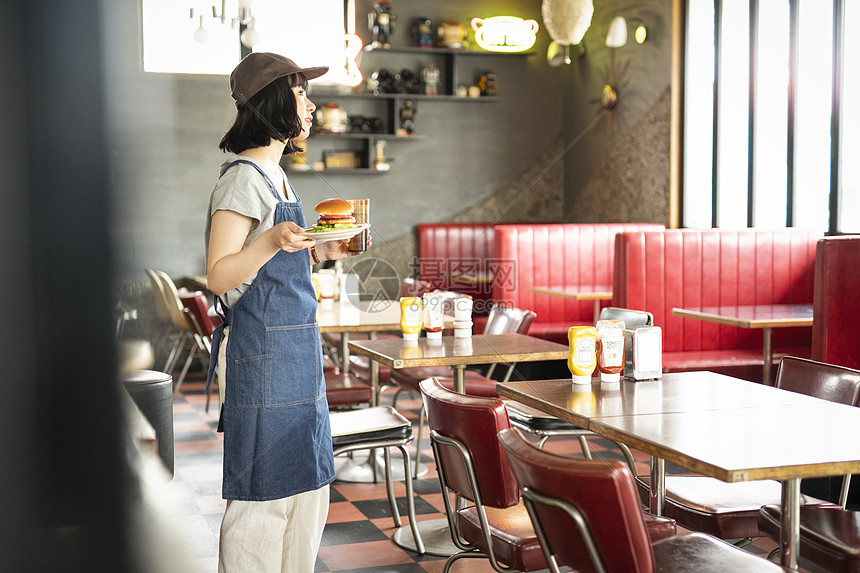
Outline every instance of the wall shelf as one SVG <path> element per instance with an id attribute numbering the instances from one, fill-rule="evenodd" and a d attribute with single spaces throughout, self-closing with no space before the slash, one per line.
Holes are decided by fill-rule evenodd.
<path id="1" fill-rule="evenodd" d="M 373 66 L 394 55 L 417 56 L 431 56 L 440 62 L 440 86 L 438 95 L 407 93 L 370 93 L 363 85 L 351 91 L 316 89 L 312 87 L 310 96 L 319 106 L 328 101 L 357 99 L 378 101 L 380 106 L 384 106 L 387 131 L 383 133 L 350 132 L 341 134 L 333 133 L 311 133 L 311 139 L 338 141 L 351 144 L 361 143 L 359 154 L 363 165 L 372 166 L 373 142 L 379 140 L 402 142 L 426 139 L 426 135 L 418 134 L 405 136 L 395 134 L 399 124 L 399 109 L 405 100 L 445 103 L 495 103 L 499 96 L 464 97 L 456 95 L 456 90 L 461 73 L 462 60 L 473 62 L 502 57 L 526 57 L 535 52 L 503 53 L 469 49 L 406 47 L 375 48 L 366 45 L 363 55 L 367 58 L 362 64 L 362 73 L 368 78 L 376 70 Z M 326 169 L 325 174 L 381 174 L 386 172 L 367 167 L 360 168 Z M 310 170 L 295 170 L 290 173 L 314 173 Z"/>

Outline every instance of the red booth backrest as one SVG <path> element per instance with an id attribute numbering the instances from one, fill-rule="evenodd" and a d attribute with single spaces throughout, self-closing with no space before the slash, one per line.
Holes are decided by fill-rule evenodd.
<path id="1" fill-rule="evenodd" d="M 566 338 L 567 326 L 579 323 L 593 323 L 594 301 L 580 301 L 530 292 L 534 286 L 611 286 L 613 273 L 614 239 L 618 233 L 636 231 L 662 231 L 665 226 L 657 224 L 632 224 L 536 224 L 496 225 L 495 231 L 493 300 L 519 308 L 529 309 L 538 313 L 531 331 L 540 336 L 542 332 L 541 324 L 558 323 L 563 330 Z"/>
<path id="2" fill-rule="evenodd" d="M 814 298 L 814 319 L 812 331 L 812 358 L 819 361 L 860 369 L 860 303 L 860 236 L 825 237 L 818 242 L 816 260 Z"/>
<path id="3" fill-rule="evenodd" d="M 452 272 L 475 273 L 487 271 L 486 262 L 493 254 L 494 228 L 492 223 L 435 223 L 435 224 L 418 224 L 419 275 L 422 280 L 430 282 L 433 289 L 458 290 L 465 285 L 458 283 L 452 288 L 453 283 L 447 275 Z"/>
<path id="4" fill-rule="evenodd" d="M 757 331 L 678 317 L 672 314 L 672 307 L 686 307 L 794 303 L 813 303 L 815 246 L 821 234 L 795 230 L 766 231 L 750 229 L 738 230 L 669 230 L 662 232 L 635 232 L 618 235 L 615 247 L 615 269 L 613 283 L 613 306 L 649 311 L 654 314 L 654 324 L 663 328 L 663 352 L 762 347 L 762 335 Z M 796 328 L 774 329 L 774 346 L 809 346 L 810 329 Z"/>

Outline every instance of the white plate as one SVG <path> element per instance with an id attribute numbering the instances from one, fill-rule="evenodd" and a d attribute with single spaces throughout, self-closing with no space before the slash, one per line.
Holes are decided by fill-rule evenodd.
<path id="1" fill-rule="evenodd" d="M 343 229 L 338 229 L 330 231 L 318 232 L 314 232 L 312 226 L 297 234 L 314 239 L 317 243 L 334 240 L 340 240 L 350 238 L 370 227 L 369 223 L 357 224 L 356 227 Z"/>

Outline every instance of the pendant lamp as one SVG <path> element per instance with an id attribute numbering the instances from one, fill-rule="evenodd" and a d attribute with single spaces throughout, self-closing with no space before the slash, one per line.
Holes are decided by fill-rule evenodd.
<path id="1" fill-rule="evenodd" d="M 542 15 L 544 24 L 552 39 L 556 44 L 564 46 L 566 52 L 565 63 L 570 63 L 570 59 L 567 53 L 569 46 L 579 44 L 590 25 L 594 9 L 592 0 L 542 0 Z"/>

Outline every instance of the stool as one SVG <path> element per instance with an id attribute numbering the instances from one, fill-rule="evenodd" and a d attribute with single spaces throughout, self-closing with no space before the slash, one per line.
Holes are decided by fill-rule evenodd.
<path id="1" fill-rule="evenodd" d="M 409 454 L 405 446 L 413 441 L 411 423 L 391 406 L 380 406 L 341 412 L 330 412 L 334 456 L 353 451 L 382 448 L 384 453 L 386 487 L 395 527 L 401 527 L 401 518 L 396 502 L 391 474 L 390 447 L 396 447 L 402 452 L 405 478 L 407 509 L 411 530 L 415 541 L 417 554 L 424 554 L 425 550 L 416 522 Z"/>
<path id="2" fill-rule="evenodd" d="M 159 456 L 172 478 L 174 474 L 174 440 L 172 398 L 172 376 L 166 373 L 150 370 L 138 370 L 128 374 L 121 382 L 132 399 L 155 430 Z"/>

